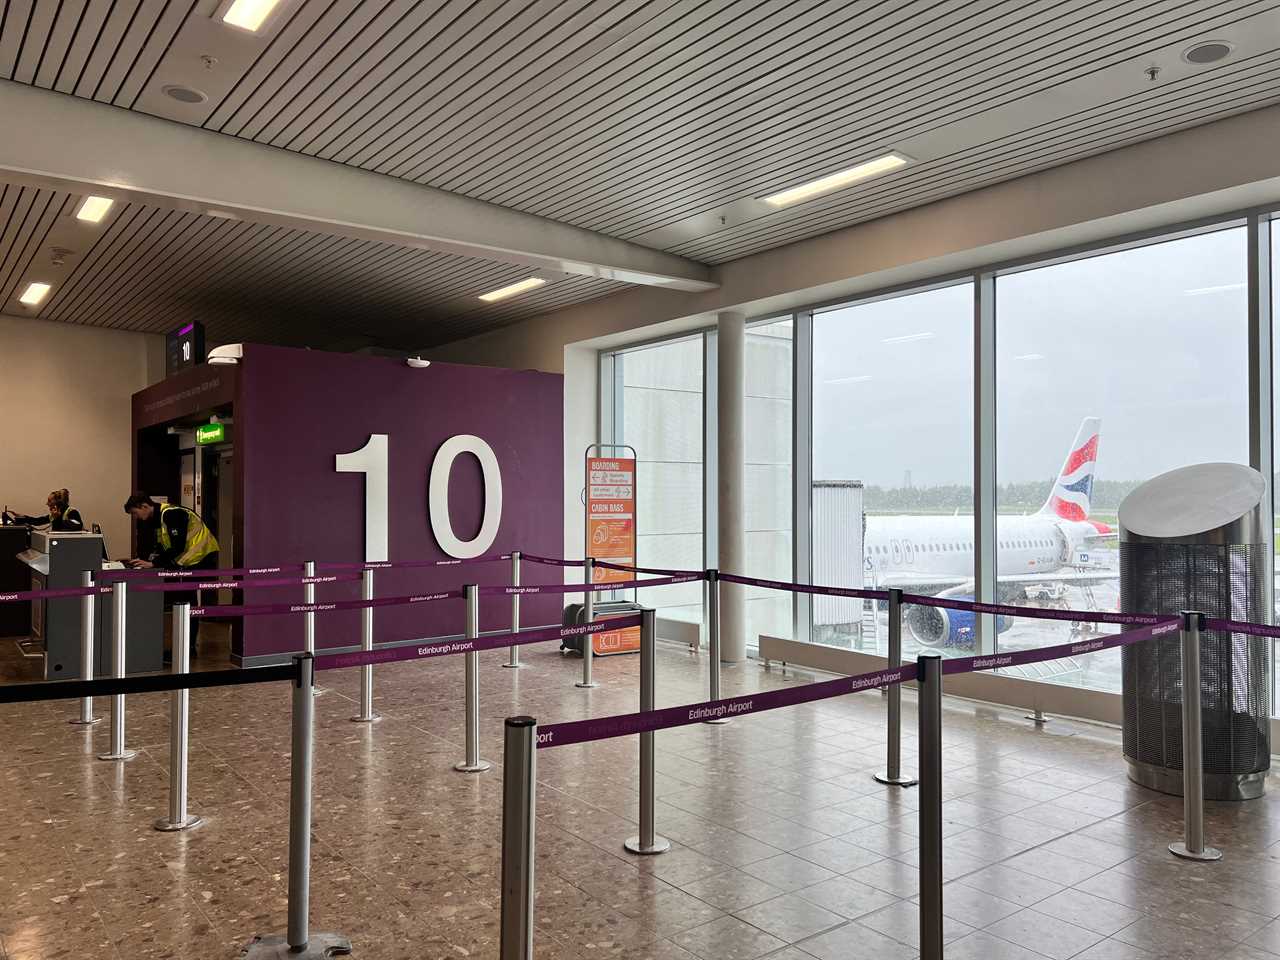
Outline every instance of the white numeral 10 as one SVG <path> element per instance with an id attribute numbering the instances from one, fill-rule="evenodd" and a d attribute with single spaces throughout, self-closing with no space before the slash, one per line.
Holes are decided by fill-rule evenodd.
<path id="1" fill-rule="evenodd" d="M 442 550 L 450 557 L 468 559 L 483 555 L 492 545 L 500 528 L 502 513 L 502 479 L 497 459 L 491 447 L 480 438 L 470 435 L 459 435 L 447 439 L 434 456 L 428 483 L 428 512 L 434 536 Z M 389 501 L 388 490 L 388 435 L 372 434 L 364 446 L 356 451 L 336 455 L 335 467 L 338 472 L 365 473 L 365 562 L 378 562 L 388 560 Z M 469 541 L 461 541 L 452 529 L 449 506 L 449 481 L 453 462 L 463 452 L 475 456 L 481 467 L 484 487 L 484 510 L 480 528 L 475 538 Z"/>

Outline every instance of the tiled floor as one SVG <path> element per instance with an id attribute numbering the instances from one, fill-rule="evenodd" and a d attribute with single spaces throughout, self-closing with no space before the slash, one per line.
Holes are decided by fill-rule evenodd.
<path id="1" fill-rule="evenodd" d="M 846 960 L 912 958 L 917 953 L 916 791 L 881 787 L 869 777 L 883 762 L 883 699 L 873 692 L 739 719 L 727 726 L 692 726 L 658 734 L 658 829 L 674 842 L 670 854 L 638 860 L 622 851 L 622 840 L 635 832 L 637 746 L 634 738 L 539 752 L 536 939 L 540 960 Z M 286 903 L 289 693 L 284 685 L 193 692 L 190 797 L 207 825 L 185 834 L 157 834 L 151 823 L 166 810 L 166 697 L 130 698 L 129 741 L 141 755 L 128 765 L 97 761 L 108 730 L 69 726 L 73 702 L 0 708 L 5 817 L 0 830 L 0 955 L 11 958 L 234 958 L 253 934 L 283 931 Z M 1210 806 L 1207 833 L 1226 855 L 1217 865 L 1175 861 L 1164 848 L 1180 831 L 1180 802 L 1134 787 L 1124 778 L 1116 731 L 1056 719 L 1039 731 L 1021 717 L 948 700 L 945 718 L 946 937 L 951 960 L 1146 960 L 1152 958 L 1262 960 L 1280 957 L 1280 812 L 1274 796 L 1247 804 Z M 636 707 L 635 658 L 600 660 L 595 691 L 574 688 L 578 664 L 544 647 L 524 650 L 525 669 L 503 670 L 497 654 L 483 656 L 483 745 L 494 771 L 468 776 L 451 771 L 461 754 L 461 659 L 378 668 L 376 726 L 351 724 L 356 672 L 321 674 L 326 693 L 317 700 L 313 928 L 349 934 L 361 960 L 497 957 L 501 717 L 526 712 L 548 721 L 627 711 Z M 660 706 L 701 698 L 705 664 L 670 646 L 659 650 Z M 726 694 L 807 681 L 750 664 L 725 672 Z M 906 695 L 907 733 L 916 718 Z"/>

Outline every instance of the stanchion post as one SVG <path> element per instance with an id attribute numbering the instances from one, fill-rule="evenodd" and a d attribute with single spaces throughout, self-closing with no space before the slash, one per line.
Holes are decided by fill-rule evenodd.
<path id="1" fill-rule="evenodd" d="M 923 655 L 918 658 L 918 738 L 920 783 L 919 844 L 920 960 L 942 960 L 943 954 L 942 741 L 942 659 L 936 655 Z"/>
<path id="2" fill-rule="evenodd" d="M 312 610 L 304 614 L 304 652 L 313 656 L 315 652 L 315 631 L 316 615 Z M 312 604 L 316 603 L 316 587 L 314 582 L 304 582 L 304 604 Z M 305 561 L 303 567 L 304 580 L 311 581 L 316 577 L 316 561 Z M 323 691 L 313 684 L 312 689 L 313 695 L 320 695 Z"/>
<path id="3" fill-rule="evenodd" d="M 373 664 L 363 664 L 360 669 L 360 711 L 358 715 L 351 718 L 352 722 L 371 723 L 379 719 L 373 710 Z M 363 652 L 373 652 L 373 606 L 362 608 L 362 629 L 361 648 Z M 374 570 L 365 568 L 362 577 L 362 598 L 366 601 L 372 601 L 374 597 Z"/>
<path id="4" fill-rule="evenodd" d="M 875 780 L 883 784 L 907 787 L 917 785 L 917 779 L 909 775 L 904 775 L 901 769 L 901 684 L 894 683 L 886 686 L 887 704 L 887 757 L 886 772 L 875 775 Z M 902 665 L 902 590 L 894 588 L 888 590 L 888 666 L 892 669 Z"/>
<path id="5" fill-rule="evenodd" d="M 720 700 L 721 661 L 720 612 L 720 583 L 718 570 L 710 569 L 706 571 L 706 594 L 708 609 L 709 699 L 713 701 Z M 730 722 L 728 717 L 706 719 L 707 724 L 722 725 Z"/>
<path id="6" fill-rule="evenodd" d="M 669 840 L 655 834 L 655 732 L 651 730 L 640 733 L 640 759 L 639 834 L 624 841 L 624 848 L 631 853 L 646 855 L 662 854 L 670 848 Z M 640 710 L 647 713 L 654 710 L 656 674 L 656 611 L 650 608 L 642 610 L 641 639 L 641 652 Z"/>
<path id="7" fill-rule="evenodd" d="M 170 699 L 170 744 L 169 757 L 170 791 L 168 816 L 158 819 L 154 825 L 157 830 L 167 832 L 186 830 L 201 825 L 202 818 L 187 813 L 189 741 L 189 688 L 171 690 Z M 172 610 L 172 674 L 185 676 L 190 670 L 190 637 L 191 623 L 189 603 L 175 603 Z"/>
<path id="8" fill-rule="evenodd" d="M 517 633 L 520 628 L 520 593 L 512 593 L 511 600 L 511 633 Z M 511 555 L 511 584 L 517 587 L 521 585 L 521 551 L 513 551 Z M 507 668 L 520 668 L 519 651 L 519 645 L 513 645 L 508 648 L 509 660 L 501 666 Z"/>
<path id="9" fill-rule="evenodd" d="M 594 621 L 594 604 L 595 600 L 594 585 L 594 558 L 587 556 L 584 561 L 584 591 L 583 622 L 589 627 Z M 592 635 L 584 633 L 582 648 L 582 679 L 575 685 L 580 688 L 592 688 L 597 686 L 592 677 L 594 651 Z"/>
<path id="10" fill-rule="evenodd" d="M 309 894 L 312 805 L 314 699 L 314 658 L 309 652 L 293 657 L 297 671 L 292 692 L 287 932 L 284 936 L 257 936 L 245 949 L 242 960 L 277 960 L 287 957 L 297 960 L 319 960 L 353 952 L 350 941 L 341 935 L 329 933 L 312 933 L 309 928 Z"/>
<path id="11" fill-rule="evenodd" d="M 501 897 L 500 960 L 532 960 L 534 927 L 536 777 L 537 726 L 535 718 L 520 716 L 506 719 L 504 731 Z"/>
<path id="12" fill-rule="evenodd" d="M 1220 850 L 1204 845 L 1204 814 L 1200 663 L 1200 635 L 1206 615 L 1197 611 L 1183 611 L 1181 633 L 1182 682 L 1183 713 L 1182 720 L 1184 800 L 1184 840 L 1169 845 L 1169 851 L 1180 858 L 1204 861 L 1220 860 L 1222 856 Z"/>
<path id="13" fill-rule="evenodd" d="M 465 654 L 465 760 L 454 765 L 456 772 L 477 773 L 490 769 L 490 763 L 480 758 L 479 735 L 479 652 L 472 651 Z M 463 587 L 466 607 L 465 638 L 474 641 L 479 635 L 478 588 L 477 584 L 468 584 Z"/>
<path id="14" fill-rule="evenodd" d="M 126 675 L 127 593 L 127 581 L 120 580 L 113 583 L 112 598 L 113 629 L 112 642 L 112 678 L 121 679 Z M 98 757 L 101 761 L 126 761 L 136 757 L 136 752 L 126 748 L 126 703 L 124 694 L 111 696 L 110 726 L 111 742 L 111 751 Z"/>
<path id="15" fill-rule="evenodd" d="M 80 680 L 90 681 L 94 679 L 96 597 L 92 592 L 81 597 L 81 659 Z M 102 719 L 94 715 L 93 697 L 82 697 L 79 702 L 79 716 L 68 721 L 73 724 L 87 726 L 97 724 Z M 83 588 L 94 589 L 93 571 L 84 571 L 82 575 L 81 584 Z"/>

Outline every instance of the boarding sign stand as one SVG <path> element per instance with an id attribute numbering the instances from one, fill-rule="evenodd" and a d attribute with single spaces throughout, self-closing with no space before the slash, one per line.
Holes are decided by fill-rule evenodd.
<path id="1" fill-rule="evenodd" d="M 628 582 L 634 577 L 630 571 L 617 569 L 599 562 L 633 567 L 637 561 L 636 497 L 637 455 L 634 446 L 618 444 L 591 444 L 585 453 L 585 535 L 584 558 L 590 562 L 587 568 L 591 583 L 607 590 L 609 584 Z M 640 649 L 641 639 L 638 627 L 594 634 L 588 641 L 584 639 L 584 657 L 634 652 Z M 594 611 L 594 593 L 589 590 L 585 610 Z"/>

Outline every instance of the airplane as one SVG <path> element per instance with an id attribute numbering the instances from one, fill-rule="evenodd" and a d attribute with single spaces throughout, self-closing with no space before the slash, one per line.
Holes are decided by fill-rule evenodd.
<path id="1" fill-rule="evenodd" d="M 1118 573 L 1091 560 L 1090 546 L 1118 536 L 1108 524 L 1088 519 L 1100 436 L 1100 418 L 1087 417 L 1082 421 L 1045 504 L 1035 514 L 997 517 L 997 601 L 1006 603 L 1032 596 L 1051 596 L 1067 583 L 1086 584 L 1114 579 Z M 905 592 L 973 600 L 973 516 L 867 516 L 864 537 L 864 577 L 878 588 L 897 587 Z M 904 624 L 916 641 L 925 646 L 971 646 L 974 638 L 975 615 L 964 612 L 910 605 L 904 612 Z M 997 633 L 1009 628 L 1009 618 L 996 618 Z"/>

